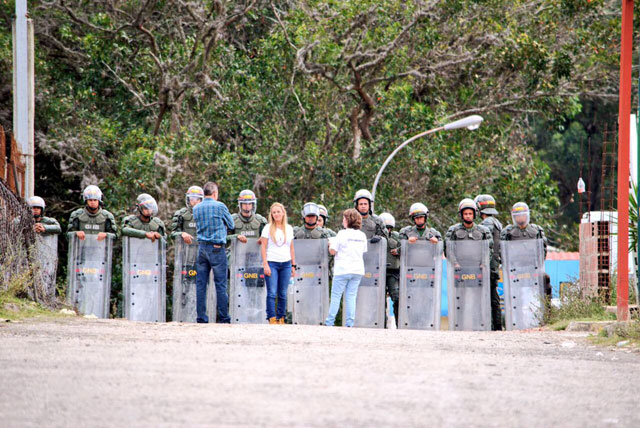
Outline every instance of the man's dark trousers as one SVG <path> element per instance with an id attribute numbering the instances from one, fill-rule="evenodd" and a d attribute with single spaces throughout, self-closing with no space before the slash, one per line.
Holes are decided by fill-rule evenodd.
<path id="1" fill-rule="evenodd" d="M 210 243 L 199 242 L 199 248 L 196 266 L 197 318 L 197 323 L 208 323 L 209 321 L 206 311 L 206 297 L 210 271 L 213 270 L 217 301 L 217 321 L 220 323 L 230 323 L 228 312 L 227 275 L 227 260 L 224 246 Z"/>

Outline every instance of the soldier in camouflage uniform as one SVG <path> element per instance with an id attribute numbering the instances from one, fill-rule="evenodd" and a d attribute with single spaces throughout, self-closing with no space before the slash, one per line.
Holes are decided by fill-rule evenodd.
<path id="1" fill-rule="evenodd" d="M 436 229 L 428 227 L 427 223 L 429 212 L 428 208 L 423 203 L 415 203 L 411 205 L 409 215 L 415 225 L 407 226 L 400 230 L 400 238 L 403 240 L 407 240 L 411 243 L 414 243 L 419 240 L 428 240 L 435 244 L 442 240 L 442 236 Z"/>
<path id="2" fill-rule="evenodd" d="M 44 216 L 45 208 L 45 201 L 40 197 L 34 196 L 28 199 L 28 204 L 31 208 L 35 223 L 34 227 L 34 231 L 39 234 L 46 235 L 57 234 L 61 233 L 61 228 L 58 222 L 53 218 Z"/>
<path id="3" fill-rule="evenodd" d="M 528 205 L 523 202 L 518 202 L 512 206 L 511 212 L 513 224 L 508 225 L 501 231 L 500 240 L 513 240 L 542 239 L 544 247 L 544 257 L 546 260 L 547 250 L 547 239 L 542 228 L 536 224 L 530 223 L 530 211 Z M 545 293 L 550 302 L 552 291 L 550 281 L 547 274 L 545 272 Z"/>
<path id="4" fill-rule="evenodd" d="M 328 237 L 333 237 L 337 236 L 336 232 L 335 232 L 327 227 L 326 226 L 327 223 L 329 219 L 329 216 L 327 208 L 323 205 L 318 204 L 318 205 L 320 212 L 318 219 L 318 226 L 324 229 L 327 234 Z"/>
<path id="5" fill-rule="evenodd" d="M 502 231 L 502 226 L 499 220 L 494 216 L 499 213 L 495 208 L 496 204 L 495 199 L 490 195 L 478 195 L 474 200 L 482 218 L 481 224 L 490 230 L 492 236 L 493 246 L 493 255 L 490 262 L 490 268 L 491 272 L 490 276 L 491 288 L 490 292 L 491 296 L 492 330 L 497 331 L 502 330 L 502 319 L 500 305 L 500 300 L 497 289 L 498 285 L 500 265 L 501 264 L 500 243 L 500 235 Z"/>
<path id="6" fill-rule="evenodd" d="M 476 205 L 473 200 L 467 198 L 462 200 L 459 204 L 458 211 L 462 222 L 456 224 L 450 227 L 447 232 L 445 238 L 446 241 L 468 240 L 489 240 L 490 257 L 491 259 L 491 252 L 493 247 L 493 243 L 491 233 L 485 226 L 480 225 L 476 225 L 474 221 L 477 215 L 477 210 Z"/>
<path id="7" fill-rule="evenodd" d="M 362 215 L 362 225 L 360 230 L 367 236 L 371 243 L 375 243 L 379 242 L 381 238 L 388 238 L 387 230 L 382 221 L 379 217 L 373 215 L 372 210 L 373 197 L 369 191 L 365 189 L 362 189 L 357 191 L 353 199 L 355 208 Z"/>
<path id="8" fill-rule="evenodd" d="M 157 217 L 158 207 L 154 198 L 148 194 L 144 193 L 138 196 L 136 205 L 138 213 L 130 215 L 124 218 L 122 228 L 122 235 L 142 239 L 149 239 L 153 242 L 158 239 L 163 239 L 166 235 L 165 230 L 165 226 L 162 220 Z"/>
<path id="9" fill-rule="evenodd" d="M 88 185 L 83 192 L 84 208 L 80 208 L 72 212 L 68 224 L 67 234 L 70 238 L 74 233 L 80 240 L 85 240 L 85 234 L 97 234 L 97 240 L 102 241 L 108 236 L 115 240 L 117 233 L 117 226 L 113 215 L 108 211 L 102 208 L 103 203 L 102 199 L 103 195 L 100 189 L 94 185 Z"/>
<path id="10" fill-rule="evenodd" d="M 303 226 L 298 226 L 293 228 L 294 235 L 294 239 L 323 239 L 328 238 L 326 231 L 322 228 L 318 226 L 318 220 L 320 213 L 318 205 L 312 202 L 308 202 L 303 207 L 301 213 L 303 218 L 304 224 Z"/>
<path id="11" fill-rule="evenodd" d="M 176 211 L 172 219 L 171 230 L 171 237 L 174 239 L 181 237 L 186 244 L 191 245 L 196 239 L 196 225 L 193 216 L 193 207 L 204 200 L 204 192 L 202 188 L 198 186 L 191 186 L 187 191 L 185 197 L 185 205 L 186 206 Z"/>
<path id="12" fill-rule="evenodd" d="M 401 238 L 399 232 L 392 230 L 395 226 L 395 218 L 389 213 L 385 212 L 380 214 L 379 218 L 383 221 L 388 233 L 388 248 L 387 259 L 386 282 L 386 290 L 393 303 L 396 326 L 398 326 L 399 296 L 400 262 L 400 254 Z"/>
<path id="13" fill-rule="evenodd" d="M 242 190 L 238 197 L 238 204 L 239 212 L 233 214 L 232 218 L 234 222 L 234 228 L 233 233 L 227 235 L 227 242 L 230 243 L 234 238 L 243 243 L 247 243 L 247 238 L 260 238 L 264 226 L 268 223 L 267 219 L 256 212 L 257 208 L 257 199 L 254 192 L 250 190 Z"/>
<path id="14" fill-rule="evenodd" d="M 547 253 L 547 239 L 541 227 L 530 222 L 530 211 L 528 205 L 523 202 L 517 202 L 513 207 L 511 212 L 512 216 L 513 224 L 507 225 L 500 235 L 501 240 L 513 240 L 536 239 L 542 239 L 544 244 L 544 252 L 545 258 Z"/>

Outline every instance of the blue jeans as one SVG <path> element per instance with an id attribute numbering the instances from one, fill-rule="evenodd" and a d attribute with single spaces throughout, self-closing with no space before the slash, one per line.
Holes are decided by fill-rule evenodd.
<path id="1" fill-rule="evenodd" d="M 197 310 L 197 323 L 208 323 L 209 321 L 207 314 L 206 301 L 207 289 L 209 280 L 210 272 L 213 269 L 217 300 L 217 317 L 219 323 L 230 323 L 230 318 L 228 314 L 227 271 L 227 260 L 224 245 L 217 249 L 212 243 L 203 243 L 199 243 L 198 255 L 196 263 L 196 288 Z"/>
<path id="2" fill-rule="evenodd" d="M 275 317 L 279 319 L 285 317 L 287 305 L 287 292 L 291 275 L 291 261 L 283 262 L 277 262 L 267 261 L 271 271 L 271 276 L 265 276 L 267 288 L 266 309 L 267 319 Z M 275 306 L 276 296 L 278 301 L 276 310 Z"/>
<path id="3" fill-rule="evenodd" d="M 358 274 L 347 274 L 343 275 L 334 276 L 333 280 L 329 313 L 325 321 L 326 326 L 334 326 L 336 316 L 339 309 L 343 291 L 345 294 L 345 305 L 344 318 L 346 327 L 353 327 L 355 318 L 357 292 L 362 276 Z"/>

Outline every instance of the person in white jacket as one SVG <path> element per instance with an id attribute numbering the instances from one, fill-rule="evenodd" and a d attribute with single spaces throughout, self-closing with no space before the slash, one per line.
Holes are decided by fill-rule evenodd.
<path id="1" fill-rule="evenodd" d="M 354 209 L 346 209 L 343 214 L 343 229 L 338 232 L 337 236 L 329 239 L 329 251 L 335 258 L 333 277 L 333 283 L 329 313 L 325 321 L 325 326 L 333 326 L 339 308 L 343 293 L 345 293 L 345 327 L 353 327 L 355 318 L 357 292 L 361 279 L 365 272 L 363 255 L 367 250 L 367 236 L 359 230 L 362 224 L 362 216 Z"/>

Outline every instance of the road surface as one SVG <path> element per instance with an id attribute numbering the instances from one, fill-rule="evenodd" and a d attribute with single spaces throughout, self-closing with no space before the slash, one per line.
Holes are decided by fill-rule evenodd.
<path id="1" fill-rule="evenodd" d="M 63 318 L 0 324 L 0 427 L 90 427 L 241 426 L 370 427 L 443 426 L 640 427 L 640 354 L 620 348 L 612 349 L 592 346 L 584 333 L 540 331 L 487 333 L 352 329 L 305 326 L 148 324 L 116 320 L 89 320 L 81 318 Z"/>

